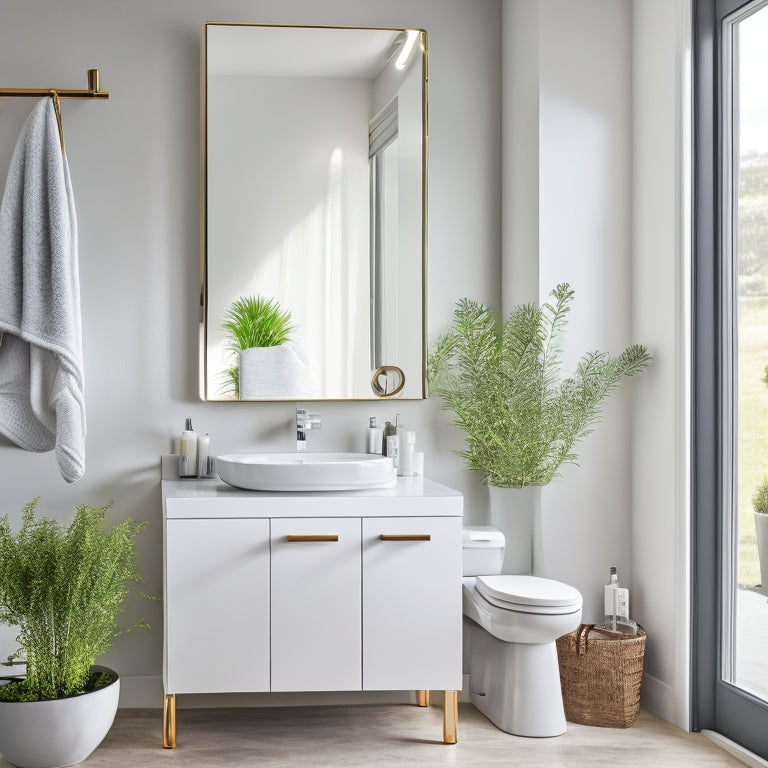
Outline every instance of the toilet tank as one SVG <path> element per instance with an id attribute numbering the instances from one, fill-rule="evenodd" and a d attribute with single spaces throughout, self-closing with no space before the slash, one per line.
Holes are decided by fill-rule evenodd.
<path id="1" fill-rule="evenodd" d="M 482 525 L 465 525 L 462 530 L 463 564 L 463 576 L 495 575 L 501 573 L 504 553 L 505 541 L 503 533 L 495 527 Z"/>

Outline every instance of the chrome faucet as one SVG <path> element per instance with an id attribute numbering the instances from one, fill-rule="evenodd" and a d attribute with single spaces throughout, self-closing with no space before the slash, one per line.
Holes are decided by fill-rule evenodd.
<path id="1" fill-rule="evenodd" d="M 296 408 L 297 451 L 302 452 L 306 451 L 306 444 L 307 438 L 306 433 L 308 430 L 321 428 L 321 417 L 317 414 L 309 413 L 307 409 L 301 408 Z"/>

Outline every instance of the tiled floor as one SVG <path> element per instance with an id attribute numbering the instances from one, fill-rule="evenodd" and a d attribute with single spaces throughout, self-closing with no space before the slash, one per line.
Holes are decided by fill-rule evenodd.
<path id="1" fill-rule="evenodd" d="M 177 716 L 178 747 L 173 750 L 161 749 L 161 712 L 157 710 L 120 710 L 110 734 L 84 765 L 88 768 L 155 768 L 159 766 L 253 768 L 271 768 L 412 766 L 416 767 L 449 766 L 524 768 L 591 768 L 598 766 L 642 768 L 707 768 L 724 767 L 745 768 L 743 764 L 699 734 L 689 734 L 644 711 L 634 727 L 627 729 L 605 729 L 569 724 L 566 735 L 548 739 L 530 739 L 512 736 L 499 731 L 469 704 L 459 704 L 459 742 L 455 745 L 442 744 L 442 706 L 423 708 L 410 705 L 373 705 L 285 708 L 217 709 L 178 709 Z M 10 765 L 0 758 L 0 768 Z"/>

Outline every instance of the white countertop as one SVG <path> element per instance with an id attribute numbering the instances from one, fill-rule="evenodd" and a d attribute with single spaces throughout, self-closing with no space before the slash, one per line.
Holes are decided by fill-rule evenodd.
<path id="1" fill-rule="evenodd" d="M 460 492 L 423 477 L 398 477 L 396 487 L 353 490 L 347 491 L 257 491 L 236 488 L 225 483 L 217 477 L 209 479 L 194 479 L 162 480 L 162 492 L 164 497 L 187 498 L 284 498 L 332 497 L 377 498 L 426 497 L 434 498 L 449 497 L 463 497 Z"/>
<path id="2" fill-rule="evenodd" d="M 161 490 L 166 518 L 263 516 L 269 517 L 334 516 L 462 516 L 463 497 L 460 492 L 424 477 L 410 477 L 398 477 L 396 487 L 343 491 L 297 491 L 293 492 L 257 491 L 234 488 L 217 478 L 205 479 L 162 479 Z M 166 470 L 174 463 L 163 456 L 164 477 L 172 473 Z"/>

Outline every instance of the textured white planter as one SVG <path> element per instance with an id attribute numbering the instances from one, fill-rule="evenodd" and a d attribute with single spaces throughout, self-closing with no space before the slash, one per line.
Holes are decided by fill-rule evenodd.
<path id="1" fill-rule="evenodd" d="M 764 513 L 754 513 L 759 559 L 761 578 L 761 590 L 764 594 L 768 594 L 768 514 Z"/>
<path id="2" fill-rule="evenodd" d="M 92 692 L 59 700 L 32 702 L 0 702 L 0 753 L 9 762 L 19 768 L 62 768 L 82 762 L 96 749 L 108 732 L 114 720 L 119 699 L 120 681 L 117 679 L 109 685 Z M 112 671 L 102 667 L 94 667 L 98 671 Z"/>
<path id="3" fill-rule="evenodd" d="M 269 347 L 252 347 L 240 351 L 239 364 L 239 388 L 241 400 L 254 400 L 276 398 L 309 397 L 313 395 L 313 378 L 307 365 L 293 345 L 288 343 L 277 346 Z"/>
<path id="4" fill-rule="evenodd" d="M 502 574 L 527 574 L 534 573 L 534 553 L 540 542 L 536 532 L 540 530 L 541 487 L 507 488 L 489 486 L 490 502 L 490 524 L 500 529 L 505 535 L 505 553 Z"/>

